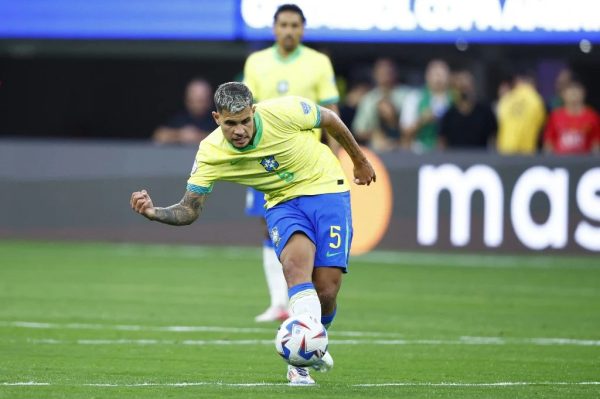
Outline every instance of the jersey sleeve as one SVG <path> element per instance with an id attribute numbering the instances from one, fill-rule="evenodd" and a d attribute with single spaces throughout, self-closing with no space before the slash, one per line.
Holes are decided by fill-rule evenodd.
<path id="1" fill-rule="evenodd" d="M 339 103 L 339 93 L 336 84 L 334 71 L 330 59 L 324 55 L 322 61 L 320 64 L 320 70 L 317 91 L 317 100 L 319 105 L 327 105 Z"/>
<path id="2" fill-rule="evenodd" d="M 201 144 L 200 148 L 197 152 L 186 188 L 189 191 L 199 194 L 207 194 L 211 192 L 214 184 L 218 177 L 216 168 L 213 166 L 206 155 L 206 151 Z"/>
<path id="3" fill-rule="evenodd" d="M 284 125 L 287 125 L 295 131 L 304 131 L 320 127 L 321 117 L 319 107 L 317 104 L 305 98 L 297 96 L 292 96 L 276 102 L 276 108 L 272 108 L 272 112 L 277 115 Z"/>

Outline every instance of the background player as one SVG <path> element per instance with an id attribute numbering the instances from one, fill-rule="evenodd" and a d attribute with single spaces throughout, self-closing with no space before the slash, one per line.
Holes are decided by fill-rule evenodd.
<path id="1" fill-rule="evenodd" d="M 285 4 L 278 7 L 275 13 L 273 30 L 276 40 L 274 45 L 266 49 L 251 54 L 246 61 L 244 69 L 244 83 L 249 87 L 256 102 L 287 95 L 298 95 L 313 101 L 338 113 L 339 94 L 335 82 L 334 72 L 331 62 L 327 56 L 301 44 L 306 20 L 302 10 L 295 4 Z M 261 218 L 264 231 L 263 252 L 263 265 L 270 296 L 270 306 L 254 319 L 258 322 L 265 322 L 286 319 L 288 315 L 287 308 L 288 303 L 287 288 L 283 277 L 282 270 L 265 227 L 264 219 L 265 211 L 263 194 L 250 188 L 247 193 L 246 213 L 251 216 L 257 216 Z M 321 129 L 314 129 L 316 138 L 326 140 L 326 135 L 321 136 Z M 338 147 L 335 141 L 328 140 L 335 154 Z"/>
<path id="2" fill-rule="evenodd" d="M 172 225 L 188 225 L 198 218 L 206 198 L 216 181 L 223 180 L 247 185 L 264 192 L 267 202 L 266 219 L 278 256 L 282 263 L 290 300 L 289 308 L 292 314 L 308 313 L 328 327 L 335 316 L 337 295 L 347 266 L 352 236 L 352 226 L 349 187 L 339 162 L 327 147 L 314 139 L 310 131 L 313 127 L 325 126 L 347 152 L 354 165 L 354 183 L 369 185 L 375 178 L 375 173 L 348 129 L 336 114 L 303 98 L 294 96 L 271 100 L 252 105 L 252 94 L 244 84 L 236 82 L 222 84 L 214 95 L 217 112 L 212 113 L 219 127 L 200 144 L 184 197 L 179 203 L 166 208 L 155 207 L 146 191 L 134 192 L 131 197 L 131 208 L 149 219 Z M 287 378 L 293 384 L 315 384 L 306 368 L 289 366 Z M 327 368 L 334 364 L 328 353 L 320 367 Z"/>

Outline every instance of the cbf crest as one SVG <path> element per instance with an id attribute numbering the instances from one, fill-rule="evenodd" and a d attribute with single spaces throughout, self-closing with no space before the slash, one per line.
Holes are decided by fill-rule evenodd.
<path id="1" fill-rule="evenodd" d="M 284 80 L 282 80 L 277 82 L 277 91 L 279 95 L 282 95 L 287 93 L 289 89 L 289 85 L 288 81 Z"/>
<path id="2" fill-rule="evenodd" d="M 279 234 L 277 226 L 270 230 L 270 237 L 273 243 L 277 248 L 279 244 L 281 239 L 281 238 Z"/>
<path id="3" fill-rule="evenodd" d="M 276 160 L 274 156 L 268 156 L 263 158 L 260 162 L 260 164 L 264 167 L 267 172 L 271 172 L 275 170 L 279 167 L 279 163 Z"/>

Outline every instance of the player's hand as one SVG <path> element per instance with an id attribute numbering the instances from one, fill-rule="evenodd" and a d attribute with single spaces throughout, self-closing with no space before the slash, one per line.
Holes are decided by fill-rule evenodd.
<path id="1" fill-rule="evenodd" d="M 374 170 L 372 166 L 368 160 L 364 158 L 364 160 L 354 165 L 354 183 L 360 185 L 370 185 L 370 183 L 376 181 L 376 175 Z"/>
<path id="2" fill-rule="evenodd" d="M 152 220 L 155 216 L 155 212 L 153 204 L 151 199 L 146 190 L 140 190 L 142 191 L 133 192 L 131 196 L 130 203 L 131 206 L 134 211 Z"/>

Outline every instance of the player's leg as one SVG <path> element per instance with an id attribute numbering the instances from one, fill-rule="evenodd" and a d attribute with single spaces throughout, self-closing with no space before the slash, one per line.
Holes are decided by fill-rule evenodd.
<path id="1" fill-rule="evenodd" d="M 313 203 L 316 217 L 314 222 L 317 227 L 317 234 L 315 258 L 315 268 L 313 272 L 313 281 L 322 306 L 322 313 L 321 322 L 328 330 L 337 314 L 337 296 L 341 286 L 343 273 L 347 272 L 350 247 L 353 236 L 349 192 L 335 194 L 327 194 L 315 197 Z M 312 367 L 318 370 L 327 371 L 333 367 L 333 359 L 328 351 L 323 358 Z"/>
<path id="2" fill-rule="evenodd" d="M 321 305 L 322 313 L 321 322 L 328 331 L 335 317 L 337 310 L 337 297 L 342 281 L 342 268 L 336 267 L 319 267 L 314 269 L 313 274 L 313 280 Z M 320 360 L 312 366 L 317 371 L 326 372 L 332 369 L 334 365 L 334 361 L 328 350 Z"/>
<path id="3" fill-rule="evenodd" d="M 298 209 L 299 199 L 294 199 L 277 205 L 267 211 L 266 218 L 272 240 L 282 265 L 288 286 L 289 304 L 289 310 L 292 315 L 307 313 L 317 320 L 321 318 L 321 306 L 312 279 L 315 249 L 313 226 L 299 207 Z M 307 368 L 288 366 L 287 379 L 294 385 L 308 385 L 315 384 Z"/>
<path id="4" fill-rule="evenodd" d="M 288 287 L 283 273 L 282 266 L 275 252 L 272 241 L 270 239 L 264 218 L 261 217 L 262 227 L 265 237 L 263 241 L 263 267 L 270 297 L 270 306 L 261 314 L 255 317 L 255 321 L 260 322 L 268 322 L 278 320 L 282 321 L 288 318 Z"/>
<path id="5" fill-rule="evenodd" d="M 312 278 L 315 250 L 315 245 L 303 232 L 294 232 L 285 245 L 281 253 L 280 258 L 283 268 L 284 275 L 288 284 L 289 306 L 290 313 L 293 315 L 307 313 L 317 320 L 321 320 L 321 305 Z"/>
<path id="6" fill-rule="evenodd" d="M 314 285 L 312 281 L 312 274 L 314 261 L 315 247 L 314 243 L 304 234 L 300 232 L 296 232 L 290 237 L 281 253 L 280 257 L 283 267 L 285 277 L 289 287 L 289 309 L 291 315 L 297 315 L 307 313 L 317 320 L 321 320 L 321 305 Z M 295 367 L 290 365 L 288 368 L 287 377 L 290 384 L 297 385 L 311 385 L 315 383 L 306 367 Z"/>
<path id="7" fill-rule="evenodd" d="M 317 243 L 315 255 L 315 269 L 313 273 L 313 278 L 322 306 L 322 322 L 327 328 L 332 323 L 337 311 L 337 296 L 341 286 L 343 274 L 347 271 L 350 248 L 353 236 L 350 200 L 349 192 L 333 194 L 327 194 L 314 197 L 313 204 L 316 214 L 314 223 L 317 227 Z"/>
<path id="8" fill-rule="evenodd" d="M 336 267 L 316 267 L 313 272 L 313 282 L 321 304 L 322 313 L 321 320 L 322 324 L 328 329 L 331 324 L 335 316 L 337 308 L 337 296 L 341 286 L 342 280 L 342 268 Z"/>
<path id="9" fill-rule="evenodd" d="M 270 297 L 270 306 L 262 313 L 255 317 L 255 321 L 260 322 L 266 322 L 278 320 L 283 320 L 288 317 L 287 304 L 288 306 L 287 286 L 283 274 L 281 265 L 274 250 L 272 241 L 270 239 L 264 218 L 265 214 L 264 205 L 264 196 L 261 192 L 248 188 L 246 195 L 246 214 L 250 216 L 255 216 L 261 218 L 261 228 L 264 232 L 263 249 L 263 267 Z"/>

